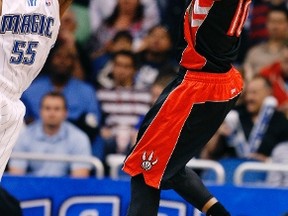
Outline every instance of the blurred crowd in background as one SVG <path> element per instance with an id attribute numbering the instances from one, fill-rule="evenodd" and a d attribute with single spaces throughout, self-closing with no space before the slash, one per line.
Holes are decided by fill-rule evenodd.
<path id="1" fill-rule="evenodd" d="M 183 41 L 181 34 L 182 17 L 186 2 L 177 0 L 75 0 L 72 6 L 63 17 L 58 39 L 41 73 L 23 95 L 22 100 L 26 106 L 25 126 L 13 151 L 79 155 L 89 155 L 97 157 L 105 164 L 105 159 L 108 154 L 126 154 L 135 142 L 139 125 L 152 104 L 167 84 L 177 75 L 179 65 L 178 60 L 184 47 L 179 42 Z M 234 64 L 242 73 L 245 84 L 245 89 L 236 107 L 228 117 L 204 150 L 199 153 L 199 158 L 217 160 L 228 157 L 243 158 L 264 161 L 272 159 L 279 162 L 287 163 L 288 143 L 288 4 L 286 0 L 254 0 L 241 38 L 240 53 Z M 13 174 L 24 174 L 29 172 L 39 176 L 62 176 L 68 173 L 74 176 L 90 176 L 90 167 L 77 163 L 67 166 L 60 166 L 51 162 L 33 162 L 11 159 L 7 171 Z"/>

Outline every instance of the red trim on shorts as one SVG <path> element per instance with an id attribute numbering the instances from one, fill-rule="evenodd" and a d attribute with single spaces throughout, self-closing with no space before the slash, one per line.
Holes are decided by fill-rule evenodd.
<path id="1" fill-rule="evenodd" d="M 157 114 L 130 155 L 125 159 L 123 170 L 132 176 L 142 173 L 144 177 L 146 184 L 156 188 L 160 187 L 161 180 L 165 171 L 167 165 L 177 143 L 183 126 L 191 111 L 194 104 L 204 103 L 208 101 L 213 102 L 221 102 L 230 100 L 240 94 L 242 90 L 242 79 L 240 74 L 236 69 L 232 68 L 229 72 L 220 74 L 214 73 L 197 72 L 187 71 L 187 72 L 181 84 L 170 93 Z M 143 169 L 141 166 L 144 160 L 151 165 L 151 169 L 147 170 Z M 152 165 L 153 161 L 156 164 Z"/>

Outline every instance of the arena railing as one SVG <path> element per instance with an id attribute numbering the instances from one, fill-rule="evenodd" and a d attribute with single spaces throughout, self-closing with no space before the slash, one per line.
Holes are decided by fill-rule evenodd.
<path id="1" fill-rule="evenodd" d="M 109 174 L 112 179 L 118 179 L 119 177 L 119 171 L 122 166 L 124 161 L 126 157 L 125 155 L 119 154 L 110 154 L 106 156 L 106 162 L 107 164 L 110 168 Z"/>
<path id="2" fill-rule="evenodd" d="M 55 161 L 70 162 L 70 163 L 74 162 L 87 163 L 92 164 L 95 169 L 95 177 L 100 178 L 104 177 L 104 167 L 102 163 L 98 158 L 91 156 L 78 156 L 62 154 L 48 154 L 38 153 L 18 152 L 13 152 L 11 156 L 11 158 L 16 159 L 32 160 L 43 161 Z"/>
<path id="3" fill-rule="evenodd" d="M 211 170 L 216 173 L 216 178 L 215 183 L 221 185 L 221 184 L 225 184 L 225 171 L 223 167 L 219 162 L 211 160 L 197 159 L 191 159 L 187 164 L 188 167 L 195 169 L 207 170 Z"/>
<path id="4" fill-rule="evenodd" d="M 245 173 L 253 171 L 260 172 L 267 172 L 271 171 L 284 172 L 288 172 L 288 166 L 284 164 L 273 163 L 255 162 L 244 162 L 237 167 L 234 173 L 233 180 L 235 185 L 240 186 L 245 185 L 244 178 Z"/>
<path id="5" fill-rule="evenodd" d="M 215 161 L 210 160 L 196 159 L 191 159 L 187 164 L 188 167 L 192 168 L 209 170 L 213 170 L 216 174 L 216 178 L 215 183 L 218 184 L 224 184 L 225 182 L 225 172 L 223 166 L 219 163 Z M 126 156 L 125 155 L 117 154 L 111 154 L 106 156 L 106 162 L 110 168 L 110 177 L 113 179 L 118 179 L 119 177 L 119 173 L 120 167 L 121 167 Z"/>

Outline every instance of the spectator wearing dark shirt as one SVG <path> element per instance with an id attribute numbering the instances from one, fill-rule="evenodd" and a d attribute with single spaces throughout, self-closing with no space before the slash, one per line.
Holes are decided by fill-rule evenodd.
<path id="1" fill-rule="evenodd" d="M 235 156 L 240 158 L 253 159 L 264 161 L 270 156 L 274 148 L 280 143 L 288 140 L 288 121 L 283 113 L 276 110 L 276 104 L 271 97 L 272 91 L 272 87 L 269 81 L 263 77 L 257 76 L 250 81 L 247 86 L 244 98 L 244 104 L 229 113 L 224 122 L 212 139 L 202 152 L 202 157 L 212 159 L 219 159 L 224 156 Z"/>
<path id="2" fill-rule="evenodd" d="M 52 51 L 45 68 L 48 75 L 39 76 L 24 93 L 22 99 L 27 108 L 25 120 L 29 123 L 35 120 L 39 119 L 40 115 L 39 111 L 41 98 L 47 93 L 53 91 L 61 92 L 66 97 L 68 108 L 68 114 L 67 119 L 83 130 L 93 142 L 98 131 L 98 128 L 101 117 L 101 113 L 97 98 L 93 87 L 82 81 L 73 77 L 72 74 L 74 65 L 75 53 L 64 44 L 61 43 L 56 45 Z"/>

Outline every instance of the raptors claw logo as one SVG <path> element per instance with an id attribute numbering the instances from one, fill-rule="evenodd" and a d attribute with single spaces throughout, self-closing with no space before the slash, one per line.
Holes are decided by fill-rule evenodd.
<path id="1" fill-rule="evenodd" d="M 152 161 L 154 153 L 155 152 L 150 152 L 152 153 L 148 156 L 148 160 L 146 154 L 146 151 L 145 151 L 142 156 L 142 159 L 143 161 L 141 165 L 142 168 L 147 171 L 151 169 L 153 165 L 154 166 L 158 161 L 158 159 L 157 159 L 153 161 Z"/>

